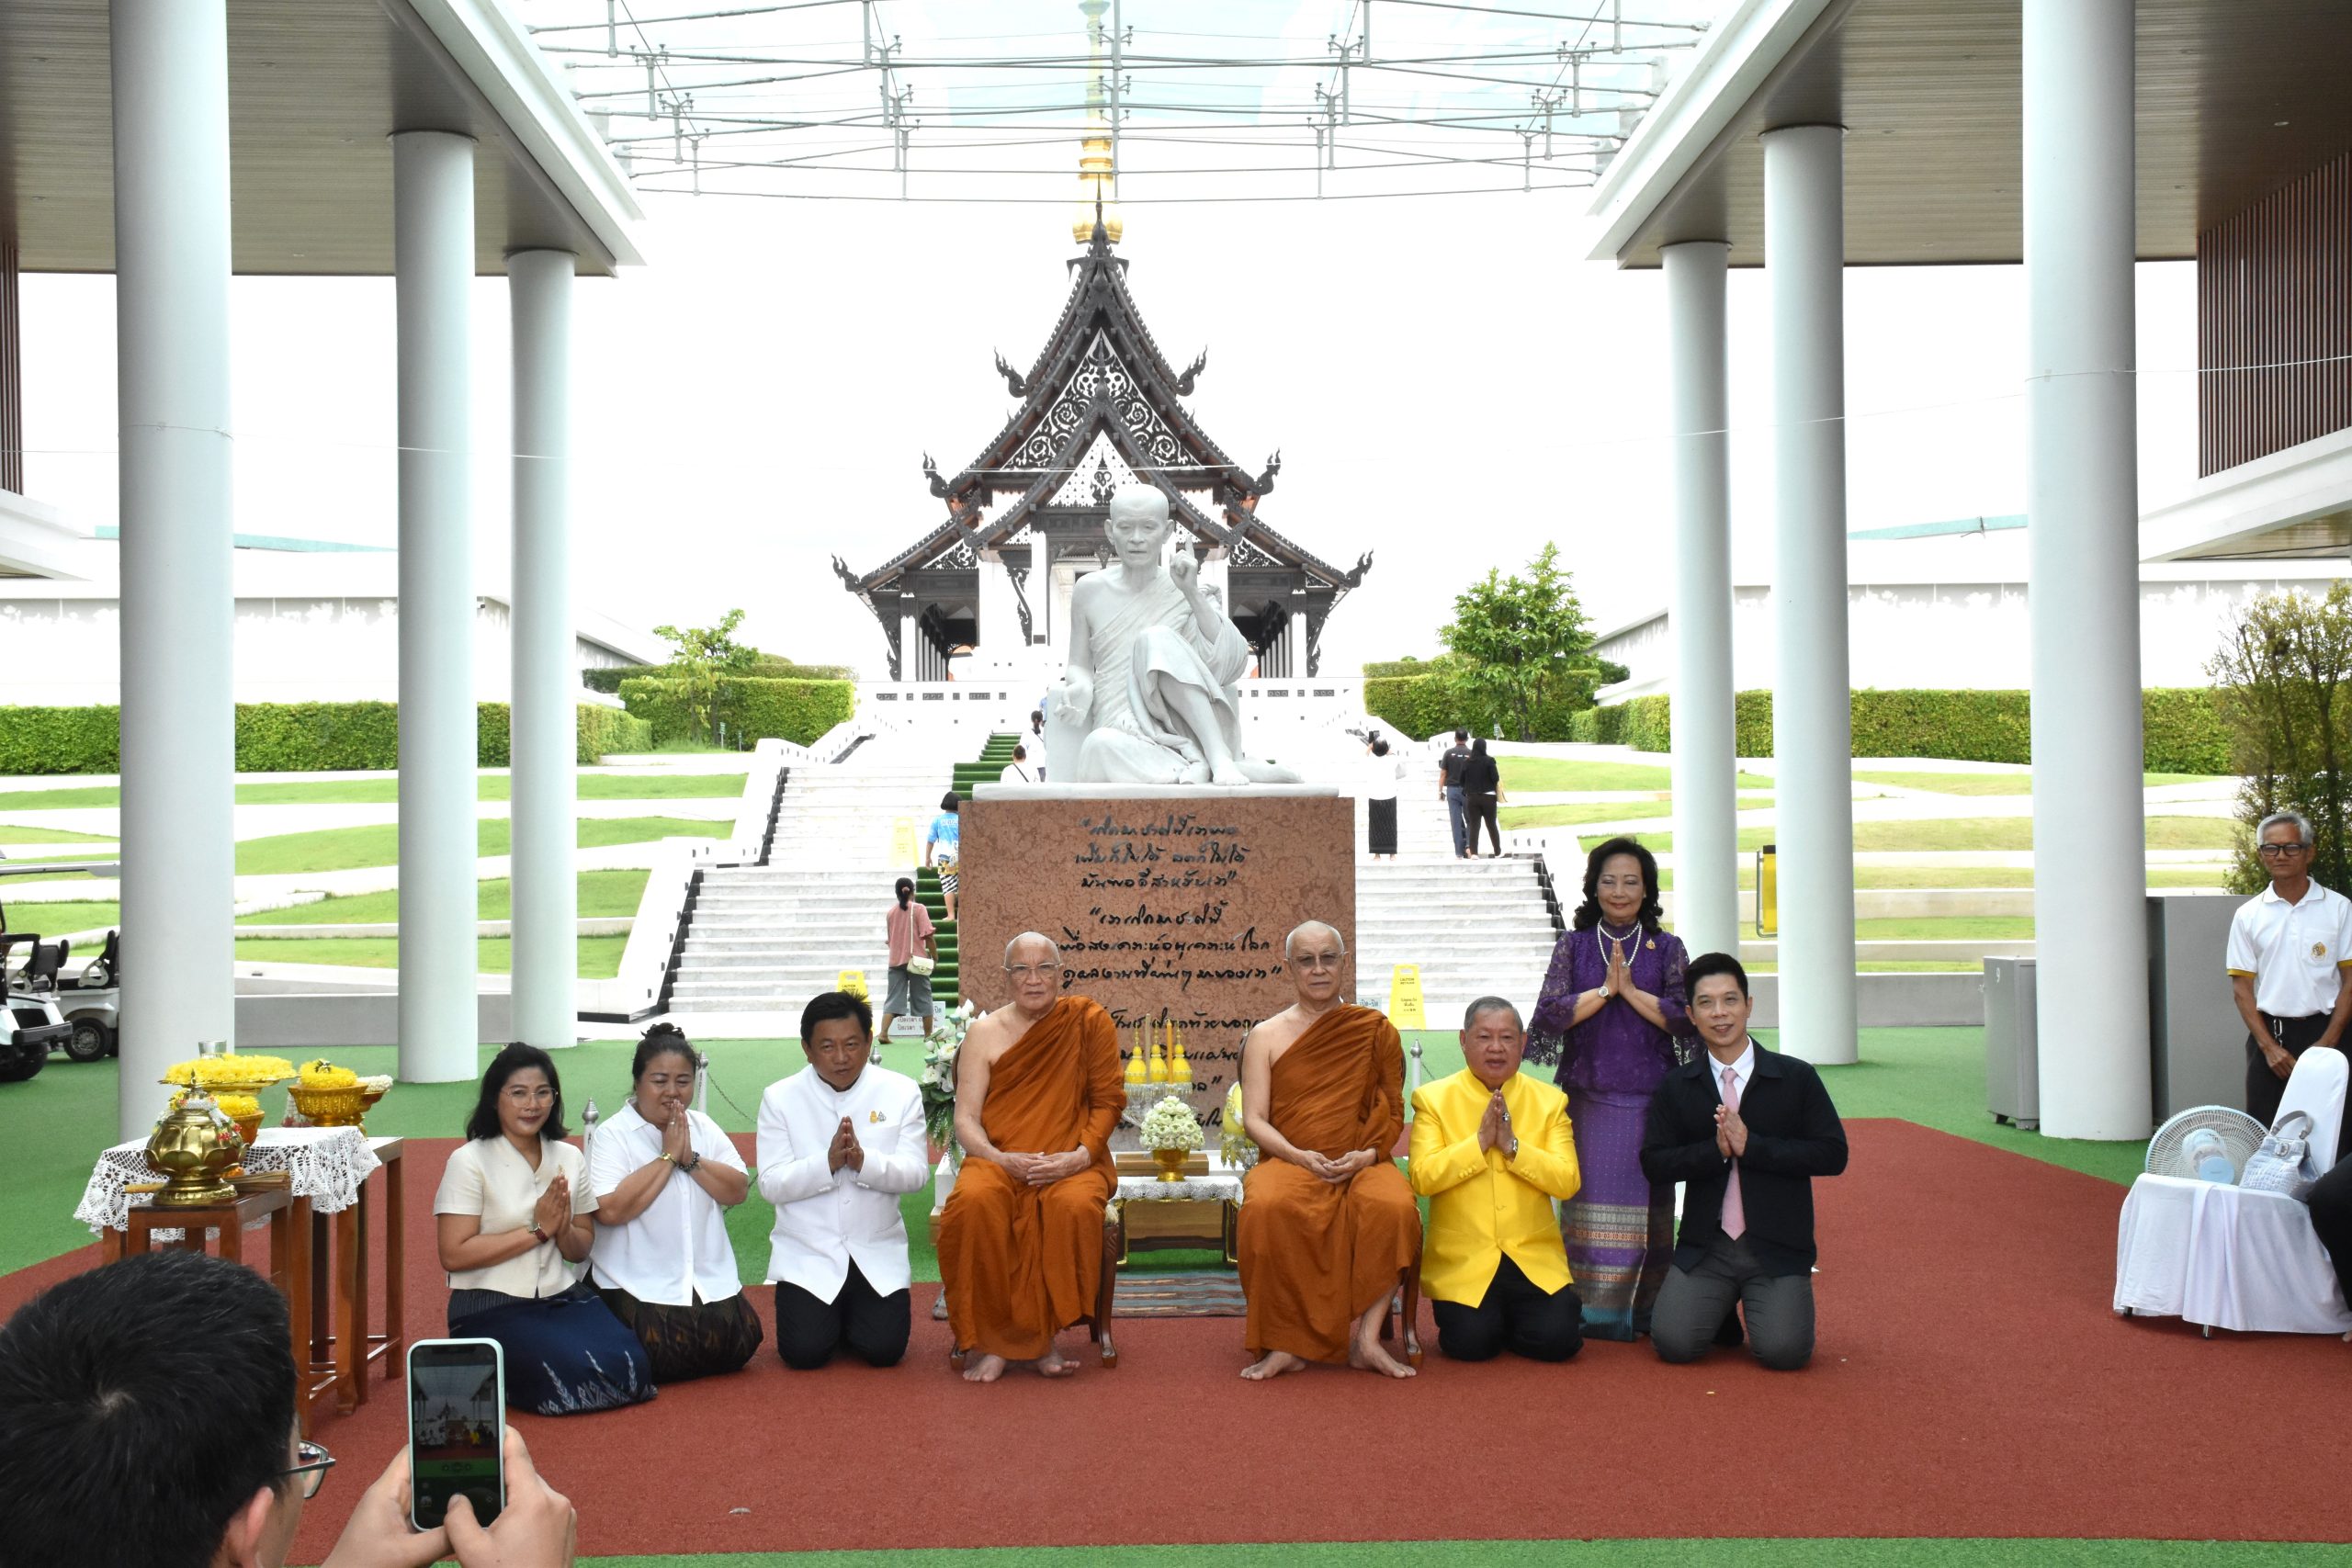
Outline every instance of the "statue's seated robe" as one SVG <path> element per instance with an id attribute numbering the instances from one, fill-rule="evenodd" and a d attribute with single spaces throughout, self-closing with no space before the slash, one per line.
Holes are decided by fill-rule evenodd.
<path id="1" fill-rule="evenodd" d="M 1377 1152 L 1375 1162 L 1342 1183 L 1328 1183 L 1289 1161 L 1264 1158 L 1248 1174 L 1238 1229 L 1239 1272 L 1248 1304 L 1247 1344 L 1255 1356 L 1281 1349 L 1316 1362 L 1346 1361 L 1356 1319 L 1396 1289 L 1400 1271 L 1412 1264 L 1420 1234 L 1413 1193 L 1390 1155 L 1402 1131 L 1403 1055 L 1397 1032 L 1381 1011 L 1346 1005 L 1321 1018 L 1272 1063 L 1268 1120 L 1293 1145 L 1335 1158 L 1366 1147 Z"/>
<path id="2" fill-rule="evenodd" d="M 1064 997 L 993 1063 L 979 1122 L 992 1145 L 1009 1153 L 1063 1154 L 1083 1145 L 1096 1161 L 1081 1173 L 1042 1187 L 1023 1185 L 990 1161 L 967 1158 L 939 1222 L 938 1256 L 952 1331 L 957 1346 L 1017 1360 L 1045 1356 L 1058 1330 L 1093 1314 L 1101 1265 L 1103 1209 L 1116 1184 L 1107 1141 L 1125 1104 L 1115 1024 L 1101 1006 L 1083 998 Z"/>

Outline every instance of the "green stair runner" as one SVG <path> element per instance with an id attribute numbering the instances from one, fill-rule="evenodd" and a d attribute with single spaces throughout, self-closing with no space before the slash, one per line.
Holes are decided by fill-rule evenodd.
<path id="1" fill-rule="evenodd" d="M 936 870 L 926 867 L 918 872 L 916 896 L 932 916 L 937 933 L 937 963 L 932 979 L 933 995 L 942 1006 L 952 1006 L 959 995 L 959 954 L 956 924 L 944 919 L 944 901 Z M 976 761 L 954 764 L 952 787 L 960 799 L 970 800 L 976 784 L 997 782 L 1020 739 L 1013 732 L 993 732 Z"/>

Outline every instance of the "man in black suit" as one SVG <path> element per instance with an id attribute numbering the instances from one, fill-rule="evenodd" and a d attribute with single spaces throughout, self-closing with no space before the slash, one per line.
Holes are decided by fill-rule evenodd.
<path id="1" fill-rule="evenodd" d="M 1771 1370 L 1796 1370 L 1807 1364 L 1814 1349 L 1815 1314 L 1810 1272 L 1816 1257 L 1810 1179 L 1841 1173 L 1849 1150 L 1839 1118 L 1811 1065 L 1757 1046 L 1747 1030 L 1753 1004 L 1745 970 L 1735 957 L 1715 952 L 1690 961 L 1684 976 L 1689 1012 L 1707 1052 L 1668 1073 L 1650 1101 L 1641 1157 L 1645 1173 L 1653 1184 L 1687 1183 L 1674 1265 L 1656 1298 L 1651 1331 L 1655 1349 L 1668 1363 L 1696 1360 L 1725 1328 L 1736 1302 L 1744 1307 L 1747 1339 L 1758 1359 Z"/>

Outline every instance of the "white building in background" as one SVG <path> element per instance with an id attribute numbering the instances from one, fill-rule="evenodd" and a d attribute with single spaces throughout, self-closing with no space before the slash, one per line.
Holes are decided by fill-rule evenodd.
<path id="1" fill-rule="evenodd" d="M 232 574 L 235 604 L 231 678 L 236 703 L 397 701 L 399 694 L 399 557 L 390 548 L 241 534 L 236 536 Z M 0 667 L 11 671 L 5 701 L 12 705 L 65 706 L 118 704 L 121 697 L 119 545 L 107 527 L 96 538 L 75 534 L 49 508 L 10 497 L 0 515 Z M 511 590 L 487 577 L 477 582 L 472 682 L 477 701 L 512 700 Z M 579 608 L 574 614 L 573 670 L 664 662 L 670 650 L 657 637 L 603 615 Z M 582 691 L 583 701 L 611 701 Z"/>
<path id="2" fill-rule="evenodd" d="M 1849 536 L 1847 601 L 1850 684 L 1854 689 L 2028 689 L 2031 684 L 2027 536 L 2022 516 L 1966 519 L 1856 532 Z M 2147 688 L 2210 685 L 2205 668 L 2239 608 L 2254 598 L 2291 589 L 2322 595 L 2345 573 L 2346 560 L 2335 558 L 2150 559 L 2140 568 L 2141 680 Z M 1596 655 L 1626 667 L 1629 678 L 1600 694 L 1603 704 L 1674 690 L 1675 644 L 1668 608 L 1660 604 L 1617 624 L 1595 641 Z M 1731 660 L 1739 690 L 1772 689 L 1777 676 L 1773 594 L 1769 574 L 1734 572 L 1732 591 Z"/>

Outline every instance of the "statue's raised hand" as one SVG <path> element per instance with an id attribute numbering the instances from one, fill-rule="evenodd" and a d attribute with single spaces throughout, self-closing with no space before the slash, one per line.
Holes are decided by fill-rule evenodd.
<path id="1" fill-rule="evenodd" d="M 1198 576 L 1198 561 L 1190 550 L 1179 548 L 1174 554 L 1168 568 L 1170 579 L 1179 591 L 1189 597 L 1193 594 Z"/>

